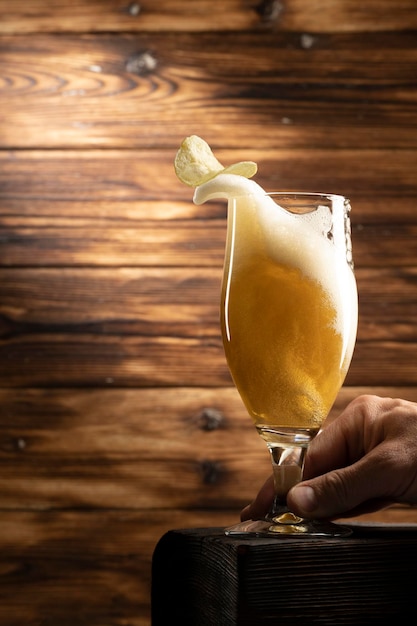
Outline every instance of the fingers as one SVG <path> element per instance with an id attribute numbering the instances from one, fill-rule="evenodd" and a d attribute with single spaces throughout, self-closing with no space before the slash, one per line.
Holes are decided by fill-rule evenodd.
<path id="1" fill-rule="evenodd" d="M 380 404 L 381 399 L 375 396 L 367 396 L 363 395 L 352 401 L 338 417 L 324 428 L 312 442 L 308 451 L 304 471 L 305 479 L 312 478 L 333 470 L 352 464 L 362 457 L 366 451 L 379 443 L 383 438 L 383 432 L 378 427 L 377 417 L 381 410 Z M 370 443 L 367 433 L 371 427 L 373 434 L 373 439 Z"/>
<path id="2" fill-rule="evenodd" d="M 348 516 L 364 510 L 375 510 L 393 501 L 411 503 L 417 502 L 417 405 L 403 400 L 370 396 L 361 396 L 351 403 L 340 416 L 320 433 L 312 443 L 306 459 L 305 481 L 292 489 L 286 498 L 290 507 L 297 514 L 307 517 L 325 517 Z"/>
<path id="3" fill-rule="evenodd" d="M 287 499 L 288 506 L 294 513 L 307 518 L 334 518 L 340 516 L 347 517 L 364 511 L 376 510 L 394 499 L 398 501 L 401 488 L 401 475 L 397 465 L 397 459 L 386 444 L 377 447 L 355 463 L 347 467 L 334 470 L 313 479 L 307 480 L 293 487 L 288 494 Z M 404 476 L 409 475 L 406 469 Z"/>

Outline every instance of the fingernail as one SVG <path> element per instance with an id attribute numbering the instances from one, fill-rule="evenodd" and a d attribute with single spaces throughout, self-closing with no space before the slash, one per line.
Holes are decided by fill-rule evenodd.
<path id="1" fill-rule="evenodd" d="M 318 504 L 315 493 L 311 487 L 307 486 L 297 486 L 293 489 L 292 496 L 293 500 L 297 503 L 298 507 L 302 510 L 309 513 L 313 512 L 318 506 Z"/>

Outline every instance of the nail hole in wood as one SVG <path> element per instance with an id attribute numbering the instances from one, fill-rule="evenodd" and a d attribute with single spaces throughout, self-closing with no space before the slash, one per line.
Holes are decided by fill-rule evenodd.
<path id="1" fill-rule="evenodd" d="M 156 68 L 158 64 L 157 60 L 153 54 L 153 53 L 148 50 L 145 50 L 138 52 L 130 57 L 129 58 L 126 63 L 125 68 L 127 72 L 141 76 L 147 75 L 153 72 Z"/>
<path id="2" fill-rule="evenodd" d="M 256 6 L 256 11 L 261 18 L 265 22 L 271 22 L 277 20 L 282 12 L 284 8 L 283 4 L 278 0 L 263 0 Z"/>
<path id="3" fill-rule="evenodd" d="M 133 16 L 134 17 L 138 16 L 141 10 L 140 4 L 136 2 L 133 2 L 129 5 L 128 10 L 129 15 Z"/>
<path id="4" fill-rule="evenodd" d="M 221 464 L 216 461 L 204 460 L 200 462 L 200 471 L 202 475 L 203 483 L 207 485 L 213 485 L 219 483 L 221 478 L 222 470 Z"/>
<path id="5" fill-rule="evenodd" d="M 218 410 L 214 408 L 204 408 L 198 416 L 197 421 L 200 428 L 205 431 L 212 431 L 222 427 L 224 424 L 225 419 L 223 414 Z"/>

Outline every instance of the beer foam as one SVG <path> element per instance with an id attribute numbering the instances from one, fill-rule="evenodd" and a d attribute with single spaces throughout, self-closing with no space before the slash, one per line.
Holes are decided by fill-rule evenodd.
<path id="1" fill-rule="evenodd" d="M 319 283 L 328 295 L 338 315 L 334 321 L 335 330 L 345 336 L 351 334 L 344 332 L 345 325 L 351 325 L 351 321 L 357 316 L 357 302 L 355 282 L 352 271 L 347 262 L 346 253 L 345 215 L 344 197 L 334 195 L 333 213 L 342 213 L 333 220 L 328 208 L 324 205 L 312 212 L 299 214 L 291 213 L 281 206 L 256 182 L 234 174 L 221 174 L 196 188 L 194 195 L 194 204 L 201 204 L 212 199 L 226 199 L 230 202 L 236 199 L 237 210 L 246 211 L 251 224 L 260 229 L 269 256 L 277 262 L 297 267 L 303 274 Z M 350 315 L 346 315 L 346 308 L 351 307 Z"/>
<path id="2" fill-rule="evenodd" d="M 333 233 L 333 219 L 326 206 L 320 207 L 314 212 L 298 214 L 292 213 L 275 202 L 273 194 L 269 195 L 258 183 L 240 176 L 229 174 L 222 174 L 196 188 L 194 195 L 194 204 L 201 204 L 209 200 L 217 198 L 230 200 L 239 198 L 239 206 L 245 206 L 245 211 L 251 213 L 252 224 L 256 224 L 260 228 L 270 256 L 280 262 L 297 267 L 308 277 L 321 283 L 326 287 L 331 270 L 331 264 L 335 262 L 338 254 L 346 262 L 344 254 L 344 237 L 341 242 L 340 233 Z M 344 210 L 343 203 L 339 210 Z M 326 291 L 331 291 L 329 284 Z"/>
<path id="3" fill-rule="evenodd" d="M 200 205 L 212 199 L 228 199 L 241 196 L 254 195 L 264 197 L 266 193 L 261 186 L 254 181 L 239 175 L 233 174 L 219 174 L 207 182 L 195 188 L 193 200 L 196 205 Z"/>

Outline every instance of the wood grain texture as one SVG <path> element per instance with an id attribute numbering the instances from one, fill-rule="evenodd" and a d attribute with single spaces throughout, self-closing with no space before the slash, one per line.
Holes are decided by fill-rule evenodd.
<path id="1" fill-rule="evenodd" d="M 244 0 L 200 0 L 196 3 L 191 3 L 187 0 L 159 0 L 157 6 L 153 0 L 143 0 L 139 2 L 120 0 L 75 0 L 69 5 L 58 0 L 14 0 L 12 11 L 9 4 L 3 0 L 0 4 L 0 33 L 77 32 L 75 33 L 110 31 L 195 31 L 218 30 L 237 31 L 250 28 L 321 32 L 360 32 L 402 30 L 417 28 L 417 10 L 413 0 L 398 0 L 394 8 L 390 0 L 370 1 L 358 4 L 357 0 L 318 0 L 313 4 L 308 0 Z"/>
<path id="2" fill-rule="evenodd" d="M 82 389 L 0 389 L 2 420 L 0 426 L 0 482 L 1 504 L 3 510 L 31 509 L 35 510 L 68 509 L 130 509 L 148 511 L 150 516 L 154 509 L 167 510 L 167 515 L 178 509 L 201 510 L 234 509 L 236 514 L 251 500 L 269 473 L 270 463 L 266 446 L 258 436 L 234 388 L 193 388 L 175 389 L 111 389 L 96 388 Z M 353 398 L 365 392 L 417 401 L 417 387 L 388 387 L 346 387 L 341 391 L 329 419 L 334 419 Z"/>
<path id="3" fill-rule="evenodd" d="M 203 511 L 199 512 L 175 510 L 146 512 L 136 511 L 108 511 L 34 511 L 2 511 L 0 522 L 1 577 L 0 594 L 0 623 L 10 626 L 20 626 L 24 624 L 44 624 L 48 626 L 101 626 L 105 625 L 124 626 L 128 624 L 135 626 L 146 626 L 150 624 L 151 559 L 155 545 L 160 537 L 171 528 L 180 526 L 199 527 L 206 525 L 221 526 L 233 523 L 237 517 L 231 511 Z"/>
<path id="4" fill-rule="evenodd" d="M 2 36 L 0 51 L 2 57 L 0 103 L 3 114 L 0 125 L 3 146 L 10 148 L 93 148 L 150 148 L 176 146 L 191 131 L 205 137 L 214 146 L 241 148 L 253 145 L 255 136 L 257 148 L 320 147 L 329 149 L 352 148 L 377 148 L 416 149 L 415 110 L 417 98 L 415 75 L 417 53 L 413 33 L 346 35 L 319 35 L 306 47 L 300 34 L 276 33 L 221 33 L 190 33 L 129 35 L 45 35 L 32 38 L 28 57 L 28 42 L 25 36 Z"/>
<path id="5" fill-rule="evenodd" d="M 269 458 L 264 445 L 258 437 L 234 389 L 150 389 L 138 390 L 89 389 L 81 392 L 60 389 L 44 392 L 39 389 L 0 393 L 5 420 L 0 437 L 2 452 L 0 486 L 3 507 L 13 509 L 23 502 L 30 508 L 58 508 L 79 507 L 143 509 L 234 508 L 238 511 L 260 485 L 269 469 Z M 253 476 L 249 481 L 247 468 L 257 466 Z"/>
<path id="6" fill-rule="evenodd" d="M 138 226 L 145 221 L 156 220 L 169 223 L 185 219 L 224 218 L 226 214 L 225 203 L 212 202 L 196 207 L 192 202 L 192 190 L 179 182 L 174 175 L 173 162 L 178 146 L 166 149 L 92 150 L 0 150 L 0 211 L 2 226 L 15 223 L 45 225 L 56 220 L 58 224 L 79 226 L 108 225 L 111 219 L 112 223 Z M 289 190 L 312 191 L 319 189 L 348 196 L 352 202 L 352 225 L 416 223 L 415 204 L 417 195 L 414 176 L 416 163 L 414 150 L 346 148 L 333 151 L 326 148 L 290 149 L 275 145 L 273 139 L 266 137 L 270 147 L 263 149 L 257 147 L 234 149 L 217 148 L 216 155 L 225 164 L 244 159 L 248 153 L 258 164 L 257 181 L 269 191 Z"/>
<path id="7" fill-rule="evenodd" d="M 21 267 L 0 269 L 0 376 L 3 384 L 8 386 L 77 387 L 101 386 L 134 387 L 231 386 L 231 380 L 225 361 L 219 327 L 219 299 L 221 268 L 126 268 L 35 268 Z M 347 381 L 351 385 L 416 385 L 415 352 L 417 341 L 416 315 L 417 299 L 415 287 L 417 268 L 393 268 L 388 269 L 366 268 L 356 270 L 360 299 L 360 317 L 357 345 Z"/>

